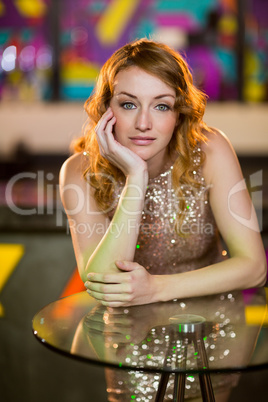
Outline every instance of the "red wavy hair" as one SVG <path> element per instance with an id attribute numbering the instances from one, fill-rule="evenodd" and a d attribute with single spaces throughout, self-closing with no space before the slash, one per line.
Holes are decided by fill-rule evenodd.
<path id="1" fill-rule="evenodd" d="M 122 172 L 101 156 L 94 129 L 99 120 L 108 107 L 114 91 L 113 85 L 116 75 L 122 70 L 135 66 L 160 79 L 167 85 L 173 88 L 176 94 L 176 99 L 174 107 L 178 112 L 179 120 L 169 146 L 169 151 L 176 150 L 178 157 L 173 166 L 172 175 L 173 187 L 181 200 L 177 223 L 177 228 L 179 232 L 179 225 L 186 207 L 181 191 L 181 184 L 199 185 L 191 171 L 197 168 L 193 164 L 193 152 L 197 145 L 206 140 L 205 131 L 209 130 L 203 121 L 203 117 L 206 104 L 206 95 L 194 86 L 192 76 L 187 64 L 180 54 L 164 44 L 143 38 L 125 45 L 114 53 L 103 66 L 100 72 L 95 89 L 85 103 L 84 107 L 88 115 L 88 119 L 84 129 L 84 135 L 76 141 L 74 148 L 76 152 L 86 151 L 89 156 L 88 165 L 84 173 L 95 190 L 95 198 L 100 209 L 105 211 L 113 202 L 116 182 L 124 180 L 124 176 Z M 203 153 L 199 165 L 203 163 L 204 157 Z"/>

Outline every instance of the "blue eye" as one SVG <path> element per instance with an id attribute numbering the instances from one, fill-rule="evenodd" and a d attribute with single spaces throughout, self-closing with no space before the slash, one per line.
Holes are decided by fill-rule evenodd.
<path id="1" fill-rule="evenodd" d="M 170 107 L 169 106 L 164 104 L 159 104 L 161 105 L 157 105 L 156 108 L 160 111 L 165 111 L 170 110 Z"/>
<path id="2" fill-rule="evenodd" d="M 124 109 L 129 110 L 136 108 L 134 107 L 136 106 L 132 103 L 130 102 L 126 102 L 121 105 Z"/>

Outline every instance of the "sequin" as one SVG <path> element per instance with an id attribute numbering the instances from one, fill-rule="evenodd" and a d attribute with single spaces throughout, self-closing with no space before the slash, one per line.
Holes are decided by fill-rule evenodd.
<path id="1" fill-rule="evenodd" d="M 173 166 L 169 167 L 157 177 L 149 180 L 147 188 L 137 244 L 138 246 L 135 253 L 134 260 L 149 270 L 151 274 L 170 274 L 193 270 L 220 261 L 224 258 L 217 228 L 208 200 L 209 194 L 209 188 L 206 184 L 202 174 L 202 170 L 199 166 L 200 160 L 200 148 L 194 149 L 194 162 L 195 179 L 199 184 L 197 188 L 185 184 L 181 186 L 187 205 L 186 211 L 184 211 L 184 218 L 181 227 L 182 235 L 178 234 L 176 230 L 176 217 L 178 212 L 180 212 L 179 202 L 172 185 L 172 172 Z M 121 194 L 123 186 L 122 182 L 117 189 L 117 194 Z M 115 208 L 108 216 L 112 219 Z"/>
<path id="2" fill-rule="evenodd" d="M 109 395 L 109 401 L 118 401 L 123 402 L 129 399 L 130 395 L 135 395 L 144 401 L 155 400 L 156 392 L 158 388 L 160 378 L 159 374 L 149 373 L 142 371 L 131 370 L 131 366 L 142 369 L 162 367 L 164 363 L 172 369 L 176 368 L 179 365 L 185 365 L 190 370 L 196 370 L 197 364 L 198 354 L 192 342 L 185 342 L 185 338 L 178 338 L 170 333 L 170 327 L 159 326 L 151 328 L 144 340 L 139 343 L 126 345 L 124 350 L 125 358 L 122 355 L 122 363 L 130 365 L 130 369 L 126 371 L 107 370 L 109 374 L 107 377 L 108 383 Z M 231 339 L 237 335 L 230 326 L 224 324 L 218 314 L 215 314 L 216 319 L 215 324 L 211 326 L 210 333 L 205 338 L 205 348 L 210 367 L 212 368 L 220 362 L 229 358 L 230 355 L 236 351 L 236 344 Z M 186 398 L 193 398 L 200 395 L 200 389 L 198 375 L 186 375 Z M 223 299 L 218 294 L 212 302 L 218 312 L 226 316 L 230 314 L 234 315 L 231 300 L 226 297 Z M 215 377 L 214 387 L 230 386 L 233 382 L 235 386 L 238 377 L 230 375 L 226 376 L 217 374 Z M 165 400 L 173 400 L 172 392 L 174 387 L 174 374 L 169 377 Z M 177 306 L 178 312 L 183 311 L 188 308 L 191 309 L 191 301 L 184 302 L 178 301 Z M 221 324 L 223 324 L 222 330 L 219 330 Z M 187 357 L 184 349 L 187 348 Z M 236 312 L 234 316 L 240 316 Z M 237 299 L 237 304 L 239 307 L 239 302 Z M 120 393 L 117 392 L 121 389 Z"/>
<path id="3" fill-rule="evenodd" d="M 222 249 L 219 235 L 209 202 L 209 188 L 206 184 L 199 165 L 201 158 L 199 147 L 194 150 L 194 169 L 192 173 L 199 184 L 197 188 L 187 185 L 181 186 L 187 205 L 182 224 L 183 236 L 176 232 L 176 217 L 179 210 L 179 202 L 172 185 L 172 172 L 173 166 L 169 167 L 162 173 L 154 179 L 150 179 L 147 187 L 137 243 L 140 247 L 136 251 L 134 260 L 146 268 L 152 274 L 171 274 L 194 270 L 223 260 Z M 137 396 L 136 400 L 145 401 L 153 400 L 159 381 L 159 376 L 151 374 L 145 380 L 143 372 L 133 371 L 122 371 L 106 370 L 109 374 L 107 378 L 109 389 L 116 389 L 120 388 L 118 381 L 124 379 L 121 399 L 111 390 L 109 401 L 123 401 L 128 400 L 129 392 Z M 143 341 L 142 345 L 129 345 L 128 356 L 133 367 L 151 367 L 158 368 L 166 357 L 166 351 L 170 346 L 171 340 L 165 327 L 152 328 L 149 334 L 151 341 Z M 205 344 L 209 360 L 212 364 L 221 357 L 226 358 L 224 354 L 227 348 L 219 350 L 218 341 L 222 343 L 237 336 L 231 327 L 229 329 L 226 314 L 222 323 L 219 316 L 225 314 L 224 311 L 217 310 L 215 317 L 218 322 L 212 333 L 208 335 Z M 183 359 L 184 353 L 182 342 L 178 341 L 172 346 L 176 347 L 167 359 L 168 364 L 172 367 L 176 367 Z M 186 385 L 187 398 L 195 397 L 200 392 L 198 376 L 187 376 Z M 193 346 L 188 346 L 186 363 L 190 369 L 196 367 L 195 350 Z M 168 385 L 165 400 L 173 400 L 174 376 L 171 376 Z M 219 306 L 222 301 L 230 303 L 235 299 L 232 294 L 230 298 L 223 295 L 219 300 Z M 178 308 L 183 312 L 187 311 L 188 302 L 179 301 Z M 123 187 L 122 183 L 118 188 L 116 197 L 120 196 Z M 113 216 L 114 210 L 109 215 L 111 220 Z"/>

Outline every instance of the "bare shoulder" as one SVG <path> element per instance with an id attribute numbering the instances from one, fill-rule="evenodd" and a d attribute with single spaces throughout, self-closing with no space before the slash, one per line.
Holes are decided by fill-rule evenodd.
<path id="1" fill-rule="evenodd" d="M 201 147 L 205 155 L 205 160 L 203 168 L 203 172 L 206 180 L 210 184 L 214 176 L 219 170 L 226 170 L 227 167 L 231 169 L 240 169 L 239 163 L 235 152 L 231 143 L 226 135 L 222 131 L 212 127 L 211 131 L 206 131 L 207 142 L 203 143 Z"/>
<path id="2" fill-rule="evenodd" d="M 76 153 L 67 159 L 63 164 L 60 170 L 59 179 L 59 187 L 61 199 L 64 206 L 68 211 L 75 211 L 79 202 L 84 205 L 85 197 L 93 198 L 93 191 L 90 185 L 87 181 L 84 176 L 84 172 L 87 166 L 87 156 L 83 155 L 83 153 Z M 92 208 L 95 208 L 95 203 L 96 202 L 92 201 Z M 84 209 L 82 208 L 80 212 Z"/>
<path id="3" fill-rule="evenodd" d="M 83 173 L 85 169 L 85 156 L 81 153 L 76 153 L 68 158 L 63 164 L 60 170 L 59 181 L 60 181 L 60 185 L 66 185 L 71 183 L 74 184 L 81 184 L 84 180 Z"/>
<path id="4" fill-rule="evenodd" d="M 205 153 L 207 156 L 218 154 L 229 152 L 234 152 L 233 148 L 227 136 L 220 130 L 215 128 L 211 128 L 211 131 L 206 131 L 205 134 L 207 138 L 207 141 L 202 144 L 202 149 Z"/>

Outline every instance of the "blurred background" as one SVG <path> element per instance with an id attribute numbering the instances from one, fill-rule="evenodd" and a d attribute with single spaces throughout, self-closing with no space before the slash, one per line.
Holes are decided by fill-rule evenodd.
<path id="1" fill-rule="evenodd" d="M 77 289 L 74 285 L 75 261 L 70 238 L 58 192 L 58 174 L 61 165 L 70 153 L 70 142 L 79 135 L 86 118 L 83 105 L 93 89 L 100 67 L 115 50 L 129 41 L 145 36 L 167 43 L 184 55 L 192 71 L 195 84 L 206 92 L 209 97 L 205 119 L 208 124 L 223 130 L 230 139 L 238 155 L 246 182 L 255 204 L 265 248 L 268 249 L 268 172 L 268 2 L 263 0 L 57 0 L 0 0 L 0 370 L 0 395 L 2 402 L 71 401 L 106 401 L 103 369 L 72 361 L 43 348 L 34 338 L 31 332 L 31 319 L 36 312 L 46 304 Z M 232 397 L 234 401 L 266 400 L 265 396 L 267 372 L 244 375 Z"/>

